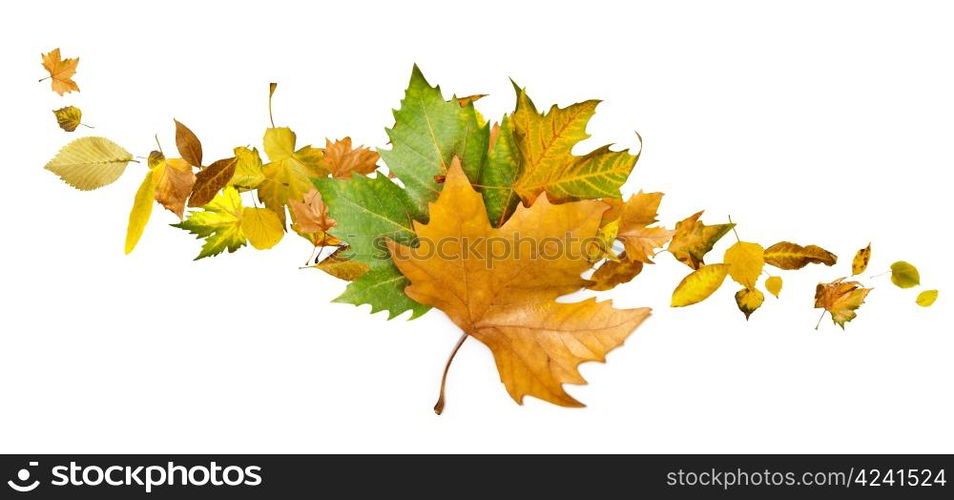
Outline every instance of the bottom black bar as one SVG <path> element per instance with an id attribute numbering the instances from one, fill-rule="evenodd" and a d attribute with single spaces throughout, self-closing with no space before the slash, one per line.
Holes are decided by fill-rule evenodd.
<path id="1" fill-rule="evenodd" d="M 334 498 L 368 498 L 373 496 L 422 498 L 486 495 L 490 498 L 504 498 L 553 496 L 661 498 L 655 495 L 679 495 L 678 498 L 745 497 L 772 498 L 773 494 L 795 493 L 819 498 L 954 498 L 954 485 L 948 486 L 948 473 L 954 482 L 954 455 L 466 455 L 0 455 L 0 498 L 228 498 L 316 498 L 322 494 Z"/>

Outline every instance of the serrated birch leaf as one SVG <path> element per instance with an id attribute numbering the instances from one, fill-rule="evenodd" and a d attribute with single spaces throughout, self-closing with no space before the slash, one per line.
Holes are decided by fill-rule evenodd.
<path id="1" fill-rule="evenodd" d="M 44 168 L 56 174 L 65 182 L 75 188 L 82 190 L 92 190 L 109 184 L 117 180 L 121 176 L 129 162 L 133 161 L 133 156 L 127 151 L 115 143 L 107 139 L 99 137 L 83 137 L 75 140 L 64 146 L 54 158 L 48 162 Z"/>

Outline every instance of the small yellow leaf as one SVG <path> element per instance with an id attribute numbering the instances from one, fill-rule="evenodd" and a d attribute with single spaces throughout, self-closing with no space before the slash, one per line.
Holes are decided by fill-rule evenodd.
<path id="1" fill-rule="evenodd" d="M 52 90 L 62 96 L 63 94 L 74 91 L 79 92 L 79 87 L 72 79 L 78 64 L 80 58 L 73 58 L 61 59 L 60 49 L 58 48 L 46 54 L 41 54 L 43 67 L 49 72 L 51 81 Z"/>
<path id="2" fill-rule="evenodd" d="M 70 132 L 74 131 L 81 123 L 82 111 L 78 108 L 74 106 L 67 106 L 53 111 L 58 123 L 59 127 L 65 131 Z"/>
<path id="3" fill-rule="evenodd" d="M 927 290 L 920 293 L 917 298 L 916 301 L 917 304 L 923 307 L 928 307 L 932 305 L 936 300 L 938 295 L 938 290 Z"/>
<path id="4" fill-rule="evenodd" d="M 728 272 L 732 279 L 749 289 L 754 289 L 757 280 L 762 271 L 764 264 L 764 250 L 762 246 L 755 243 L 745 242 L 739 241 L 726 250 L 723 261 L 730 266 Z"/>
<path id="5" fill-rule="evenodd" d="M 252 245 L 257 249 L 261 250 L 268 249 L 274 246 L 282 239 L 284 232 L 283 226 L 276 213 L 267 208 L 244 207 L 242 212 L 242 216 L 240 226 L 242 231 Z"/>
<path id="6" fill-rule="evenodd" d="M 237 147 L 233 149 L 234 155 L 237 160 L 235 172 L 229 184 L 235 187 L 241 191 L 255 189 L 264 181 L 265 177 L 263 170 L 263 163 L 257 149 L 244 147 Z"/>
<path id="7" fill-rule="evenodd" d="M 149 170 L 137 191 L 134 198 L 134 203 L 129 215 L 125 245 L 125 253 L 128 254 L 134 249 L 138 242 L 151 215 L 156 188 L 156 185 L 153 170 Z"/>
<path id="8" fill-rule="evenodd" d="M 735 294 L 735 299 L 739 308 L 744 314 L 747 320 L 753 312 L 761 306 L 764 301 L 764 296 L 762 292 L 756 289 L 743 288 Z"/>
<path id="9" fill-rule="evenodd" d="M 901 288 L 910 288 L 919 285 L 920 283 L 919 273 L 916 267 L 905 261 L 897 261 L 891 265 L 891 281 L 897 286 Z"/>
<path id="10" fill-rule="evenodd" d="M 765 263 L 784 270 L 793 270 L 800 269 L 811 263 L 820 263 L 830 266 L 834 265 L 837 261 L 837 256 L 820 247 L 814 245 L 802 246 L 798 244 L 783 241 L 775 244 L 765 249 L 764 253 Z"/>
<path id="11" fill-rule="evenodd" d="M 778 297 L 783 285 L 783 281 L 781 277 L 775 276 L 771 276 L 766 279 L 765 284 L 766 289 L 776 297 Z"/>
<path id="12" fill-rule="evenodd" d="M 852 275 L 859 275 L 865 271 L 869 262 L 871 253 L 871 246 L 870 243 L 865 248 L 858 250 L 853 259 L 852 266 Z"/>
<path id="13" fill-rule="evenodd" d="M 672 293 L 671 307 L 681 307 L 697 303 L 707 298 L 721 286 L 730 268 L 727 264 L 704 265 L 684 278 Z"/>
<path id="14" fill-rule="evenodd" d="M 350 259 L 346 255 L 348 248 L 347 246 L 336 249 L 331 255 L 312 267 L 319 269 L 332 276 L 347 281 L 353 281 L 361 276 L 370 269 L 370 265 Z"/>

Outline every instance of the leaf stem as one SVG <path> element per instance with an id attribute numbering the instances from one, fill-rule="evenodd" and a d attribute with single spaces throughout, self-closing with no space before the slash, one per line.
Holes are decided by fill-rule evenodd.
<path id="1" fill-rule="evenodd" d="M 158 134 L 156 134 L 154 135 L 155 141 L 156 143 L 160 153 L 164 155 L 164 153 L 162 149 L 161 144 L 158 138 Z"/>
<path id="2" fill-rule="evenodd" d="M 47 76 L 47 77 L 42 78 L 38 80 L 38 84 L 39 83 L 51 78 L 51 76 Z"/>
<path id="3" fill-rule="evenodd" d="M 84 126 L 91 129 L 94 129 L 95 127 L 89 125 L 84 123 L 80 123 L 80 125 Z"/>
<path id="4" fill-rule="evenodd" d="M 269 117 L 272 128 L 275 128 L 273 117 L 272 108 L 272 103 L 274 91 L 274 84 L 270 84 L 270 90 L 268 104 Z"/>
<path id="5" fill-rule="evenodd" d="M 734 222 L 732 220 L 731 215 L 729 215 L 728 218 L 730 224 L 733 224 L 732 229 L 733 233 L 736 237 L 737 241 L 741 243 L 741 241 L 737 232 L 735 228 Z"/>
<path id="6" fill-rule="evenodd" d="M 893 271 L 889 270 L 887 271 L 886 271 L 876 275 L 872 275 L 869 279 L 874 279 L 884 275 L 889 274 Z"/>
<path id="7" fill-rule="evenodd" d="M 439 397 L 434 407 L 435 414 L 441 415 L 445 406 L 445 391 L 447 378 L 450 366 L 461 346 L 469 336 L 467 333 L 464 333 L 457 342 L 447 360 L 443 373 L 441 381 Z"/>
<path id="8" fill-rule="evenodd" d="M 818 330 L 820 326 L 820 324 L 823 319 L 826 312 L 827 311 L 823 309 L 823 310 L 820 317 L 819 318 L 817 324 L 816 322 L 815 330 Z"/>

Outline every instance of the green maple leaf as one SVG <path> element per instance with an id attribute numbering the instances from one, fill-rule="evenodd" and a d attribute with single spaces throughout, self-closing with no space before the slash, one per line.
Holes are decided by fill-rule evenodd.
<path id="1" fill-rule="evenodd" d="M 348 258 L 369 265 L 369 271 L 350 284 L 344 293 L 334 301 L 357 305 L 368 304 L 372 305 L 372 313 L 382 310 L 388 310 L 390 319 L 408 310 L 412 310 L 412 318 L 419 316 L 430 308 L 412 300 L 404 293 L 404 289 L 409 283 L 393 263 L 385 245 L 386 238 L 408 245 L 412 244 L 415 238 L 412 223 L 413 202 L 405 191 L 383 175 L 368 177 L 357 175 L 349 179 L 316 178 L 312 180 L 337 225 L 329 232 L 349 244 Z"/>
<path id="2" fill-rule="evenodd" d="M 494 227 L 499 227 L 512 213 L 520 201 L 514 189 L 514 184 L 519 174 L 519 154 L 514 138 L 511 118 L 505 115 L 496 129 L 495 140 L 492 140 L 485 167 L 481 170 L 478 183 L 488 212 L 488 218 Z"/>
<path id="3" fill-rule="evenodd" d="M 432 87 L 425 79 L 419 68 L 415 65 L 400 109 L 394 111 L 395 125 L 386 130 L 393 148 L 389 150 L 378 150 L 388 168 L 405 186 L 412 205 L 412 214 L 416 220 L 427 221 L 427 203 L 435 200 L 441 189 L 439 178 L 445 174 L 454 156 L 459 157 L 464 171 L 473 182 L 479 179 L 487 154 L 489 127 L 478 116 L 472 102 L 462 106 L 456 97 L 445 100 L 439 87 Z"/>
<path id="4" fill-rule="evenodd" d="M 615 152 L 604 146 L 583 156 L 574 156 L 571 151 L 577 143 L 589 137 L 586 131 L 587 124 L 600 101 L 590 100 L 563 108 L 553 105 L 546 114 L 539 113 L 525 91 L 514 84 L 517 95 L 517 103 L 513 118 L 515 136 L 521 159 L 521 174 L 515 185 L 515 190 L 527 206 L 541 193 L 546 192 L 552 201 L 566 201 L 582 199 L 621 198 L 619 188 L 627 179 L 639 156 L 624 151 Z"/>

